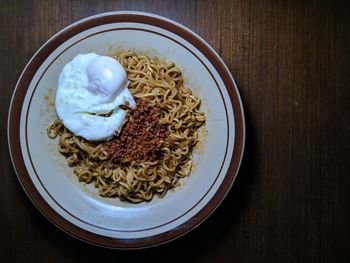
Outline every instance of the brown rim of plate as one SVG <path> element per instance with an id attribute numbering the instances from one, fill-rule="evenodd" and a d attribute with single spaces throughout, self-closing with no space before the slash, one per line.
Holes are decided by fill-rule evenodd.
<path id="1" fill-rule="evenodd" d="M 14 91 L 9 111 L 8 126 L 8 141 L 12 162 L 19 180 L 23 188 L 38 210 L 59 228 L 76 238 L 95 245 L 111 248 L 128 249 L 144 248 L 161 244 L 172 240 L 185 234 L 203 222 L 218 206 L 222 201 L 231 187 L 239 169 L 243 154 L 245 138 L 245 129 L 243 109 L 236 84 L 227 68 L 213 50 L 201 39 L 190 30 L 171 21 L 171 20 L 150 14 L 134 12 L 113 12 L 98 15 L 81 20 L 62 30 L 41 47 L 30 61 L 23 72 L 18 81 Z M 32 79 L 38 69 L 48 56 L 58 47 L 67 40 L 79 33 L 88 29 L 101 25 L 121 22 L 130 22 L 147 24 L 161 28 L 178 35 L 190 43 L 203 53 L 216 69 L 225 85 L 230 98 L 234 114 L 235 132 L 234 148 L 231 161 L 228 170 L 222 183 L 217 191 L 208 203 L 193 217 L 179 226 L 166 232 L 149 237 L 133 239 L 121 239 L 108 237 L 95 234 L 80 228 L 65 219 L 50 206 L 39 193 L 31 180 L 23 160 L 20 142 L 20 117 L 23 103 L 27 90 Z"/>

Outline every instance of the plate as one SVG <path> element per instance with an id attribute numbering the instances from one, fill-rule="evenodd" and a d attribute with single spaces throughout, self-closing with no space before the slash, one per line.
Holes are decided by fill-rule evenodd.
<path id="1" fill-rule="evenodd" d="M 34 55 L 26 66 L 19 79 L 14 91 L 9 111 L 8 126 L 8 141 L 12 162 L 19 180 L 27 195 L 42 214 L 63 231 L 79 239 L 89 243 L 110 248 L 129 249 L 142 248 L 162 244 L 184 235 L 204 221 L 220 204 L 231 187 L 237 175 L 243 154 L 245 137 L 245 127 L 243 109 L 237 85 L 225 64 L 212 47 L 196 34 L 182 25 L 166 18 L 151 14 L 138 12 L 111 12 L 95 15 L 79 21 L 63 29 L 47 41 Z M 183 72 L 185 82 L 202 101 L 201 109 L 206 113 L 206 126 L 201 130 L 200 143 L 194 152 L 195 166 L 189 178 L 183 180 L 181 186 L 168 192 L 164 198 L 155 198 L 151 201 L 138 204 L 123 202 L 116 198 L 103 198 L 98 196 L 96 189 L 90 184 L 79 183 L 61 155 L 57 152 L 57 142 L 48 139 L 46 135 L 46 127 L 56 116 L 54 100 L 58 76 L 64 65 L 79 53 L 95 52 L 99 54 L 110 55 L 121 50 L 133 50 L 151 57 L 174 62 Z"/>

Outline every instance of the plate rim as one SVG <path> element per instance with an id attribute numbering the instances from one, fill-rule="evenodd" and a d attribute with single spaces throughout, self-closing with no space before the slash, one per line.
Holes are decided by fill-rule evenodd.
<path id="1" fill-rule="evenodd" d="M 221 203 L 231 188 L 237 176 L 242 161 L 245 144 L 245 121 L 243 105 L 236 82 L 225 63 L 217 53 L 204 39 L 188 28 L 177 22 L 165 17 L 145 12 L 127 11 L 116 11 L 97 14 L 81 19 L 63 28 L 45 42 L 35 53 L 26 65 L 17 81 L 11 100 L 9 108 L 7 127 L 8 146 L 12 163 L 19 182 L 31 201 L 42 214 L 57 227 L 73 237 L 94 245 L 110 248 L 123 249 L 133 249 L 144 248 L 159 245 L 176 239 L 194 229 L 207 219 Z M 197 214 L 174 229 L 152 236 L 134 239 L 114 238 L 99 235 L 80 228 L 62 217 L 59 213 L 54 210 L 40 194 L 34 185 L 25 166 L 20 145 L 20 120 L 22 106 L 19 102 L 23 102 L 30 82 L 43 61 L 60 45 L 72 37 L 81 32 L 97 26 L 120 22 L 131 22 L 151 25 L 168 31 L 183 38 L 199 50 L 213 64 L 224 84 L 232 105 L 235 127 L 235 134 L 234 147 L 229 166 L 223 181 L 214 195 Z"/>

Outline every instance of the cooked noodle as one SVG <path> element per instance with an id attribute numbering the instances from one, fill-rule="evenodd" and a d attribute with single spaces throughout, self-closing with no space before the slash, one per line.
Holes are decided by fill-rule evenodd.
<path id="1" fill-rule="evenodd" d="M 68 164 L 74 167 L 74 172 L 80 181 L 88 183 L 94 182 L 95 186 L 99 189 L 99 194 L 104 197 L 118 197 L 134 202 L 150 201 L 155 194 L 160 197 L 164 196 L 168 190 L 179 185 L 179 179 L 189 175 L 192 167 L 192 148 L 197 142 L 198 137 L 197 130 L 205 121 L 204 113 L 199 110 L 200 104 L 200 99 L 192 94 L 191 90 L 184 86 L 182 73 L 174 64 L 151 59 L 146 56 L 138 55 L 132 51 L 119 54 L 115 57 L 125 68 L 130 83 L 129 87 L 134 97 L 145 99 L 152 106 L 160 106 L 161 112 L 160 124 L 166 125 L 168 129 L 168 138 L 161 146 L 162 156 L 154 160 L 144 160 L 140 162 L 132 161 L 122 164 L 113 164 L 104 150 L 106 142 L 92 142 L 73 135 L 59 120 L 54 121 L 47 129 L 48 138 L 59 138 L 59 150 L 67 159 Z"/>

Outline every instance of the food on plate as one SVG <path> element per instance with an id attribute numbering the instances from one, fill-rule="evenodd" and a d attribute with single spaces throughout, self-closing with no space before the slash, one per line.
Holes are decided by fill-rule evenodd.
<path id="1" fill-rule="evenodd" d="M 154 195 L 162 197 L 171 189 L 179 185 L 180 179 L 190 175 L 192 166 L 192 150 L 198 141 L 198 130 L 205 122 L 205 115 L 200 109 L 200 99 L 192 94 L 191 90 L 184 86 L 182 73 L 175 64 L 154 59 L 129 51 L 120 53 L 113 58 L 97 55 L 93 53 L 77 56 L 69 63 L 65 65 L 60 76 L 56 96 L 56 109 L 59 119 L 54 121 L 47 129 L 47 134 L 52 139 L 58 137 L 59 150 L 67 159 L 68 164 L 73 167 L 79 181 L 89 183 L 93 182 L 103 197 L 116 197 L 136 203 L 151 200 Z"/>

